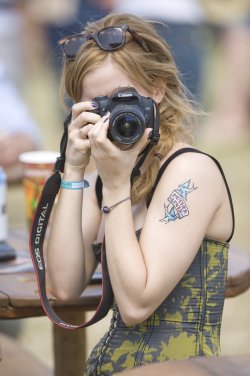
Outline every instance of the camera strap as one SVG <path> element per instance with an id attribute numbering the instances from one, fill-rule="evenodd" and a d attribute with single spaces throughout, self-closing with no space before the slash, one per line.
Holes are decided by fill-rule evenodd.
<path id="1" fill-rule="evenodd" d="M 140 176 L 140 168 L 144 162 L 149 153 L 153 147 L 153 146 L 157 144 L 160 138 L 159 128 L 160 126 L 160 113 L 157 107 L 157 106 L 156 102 L 152 99 L 151 99 L 154 105 L 154 110 L 153 108 L 154 113 L 153 115 L 154 121 L 153 128 L 154 130 L 151 135 L 150 140 L 150 141 L 142 151 L 140 152 L 139 157 L 141 157 L 138 161 L 134 168 L 133 168 L 131 176 L 131 184 L 133 183 L 133 179 L 138 176 Z"/>
<path id="2" fill-rule="evenodd" d="M 45 265 L 43 251 L 43 245 L 48 223 L 55 199 L 59 191 L 61 182 L 61 174 L 64 170 L 65 159 L 65 155 L 68 137 L 68 127 L 71 117 L 71 113 L 64 122 L 64 132 L 60 146 L 60 155 L 57 159 L 54 166 L 54 172 L 48 179 L 45 184 L 38 203 L 34 217 L 30 233 L 30 252 L 36 275 L 41 302 L 45 313 L 52 321 L 54 323 L 60 327 L 67 329 L 77 329 L 87 327 L 101 320 L 108 313 L 113 301 L 113 292 L 109 276 L 106 257 L 105 246 L 105 238 L 103 241 L 101 252 L 102 284 L 102 296 L 96 311 L 92 318 L 88 321 L 79 325 L 75 325 L 65 322 L 57 315 L 52 307 L 46 292 L 46 286 Z"/>

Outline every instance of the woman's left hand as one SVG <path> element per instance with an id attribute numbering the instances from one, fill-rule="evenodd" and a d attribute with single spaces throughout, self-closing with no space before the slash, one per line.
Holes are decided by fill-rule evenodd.
<path id="1" fill-rule="evenodd" d="M 149 135 L 152 129 L 147 127 L 141 139 L 133 146 L 126 150 L 122 150 L 107 138 L 107 134 L 109 126 L 109 121 L 110 113 L 108 113 L 95 124 L 88 133 L 88 137 L 90 141 L 91 150 L 91 154 L 93 158 L 104 187 L 108 189 L 116 189 L 125 184 L 130 183 L 130 177 L 136 161 L 137 157 L 140 152 L 146 145 L 148 141 Z"/>

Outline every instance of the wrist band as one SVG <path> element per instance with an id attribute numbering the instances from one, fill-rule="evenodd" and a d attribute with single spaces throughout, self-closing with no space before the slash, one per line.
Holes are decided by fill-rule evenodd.
<path id="1" fill-rule="evenodd" d="M 66 189 L 73 190 L 77 190 L 84 189 L 89 187 L 89 182 L 86 180 L 76 182 L 66 181 L 63 178 L 61 181 L 61 188 Z"/>
<path id="2" fill-rule="evenodd" d="M 113 205 L 109 207 L 107 206 L 103 206 L 101 209 L 101 211 L 105 214 L 111 213 L 110 212 L 113 208 L 126 201 L 127 200 L 131 199 L 131 196 L 129 196 Z"/>

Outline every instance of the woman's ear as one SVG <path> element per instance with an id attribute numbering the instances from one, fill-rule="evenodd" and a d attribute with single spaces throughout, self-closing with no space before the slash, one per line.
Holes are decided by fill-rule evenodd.
<path id="1" fill-rule="evenodd" d="M 154 87 L 153 92 L 152 98 L 154 99 L 157 104 L 160 104 L 165 94 L 166 88 L 166 84 L 162 81 L 158 81 Z"/>

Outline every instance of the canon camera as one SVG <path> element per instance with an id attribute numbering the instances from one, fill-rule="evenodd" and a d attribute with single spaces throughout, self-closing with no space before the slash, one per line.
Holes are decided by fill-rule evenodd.
<path id="1" fill-rule="evenodd" d="M 151 144 L 156 144 L 159 139 L 159 114 L 154 101 L 149 97 L 142 96 L 137 92 L 135 88 L 130 87 L 128 88 L 120 88 L 110 96 L 97 96 L 91 100 L 97 104 L 98 108 L 92 112 L 96 113 L 102 116 L 108 111 L 110 112 L 110 116 L 108 134 L 108 138 L 112 141 L 127 145 L 132 145 L 139 141 L 143 134 L 146 128 L 152 128 L 151 140 Z"/>

